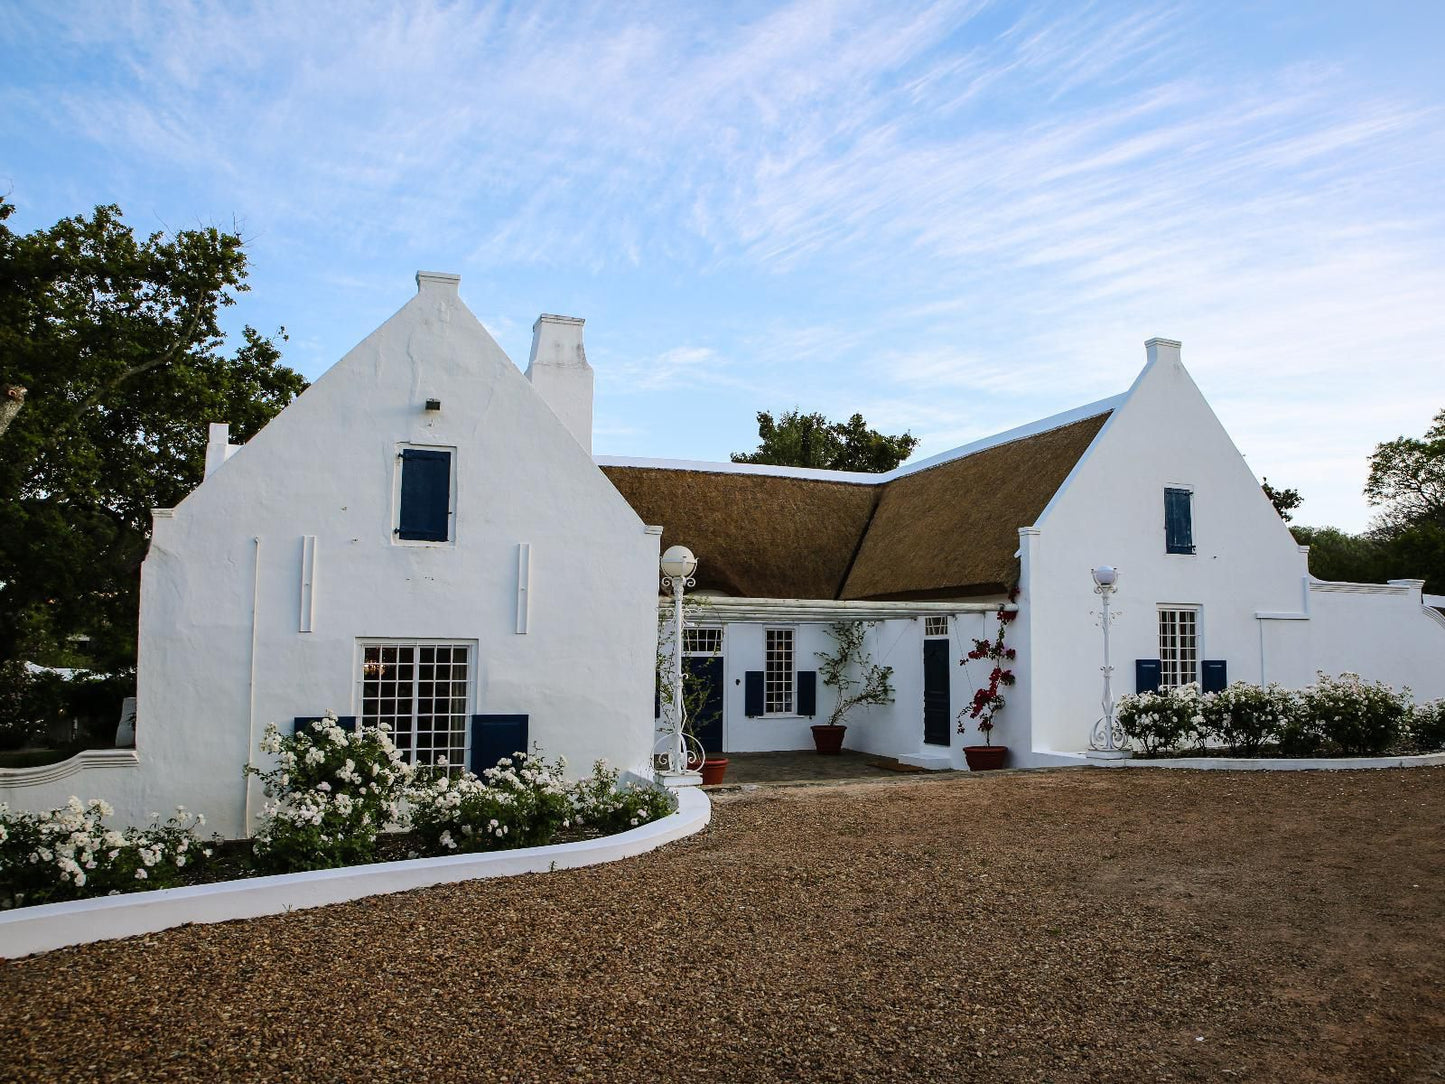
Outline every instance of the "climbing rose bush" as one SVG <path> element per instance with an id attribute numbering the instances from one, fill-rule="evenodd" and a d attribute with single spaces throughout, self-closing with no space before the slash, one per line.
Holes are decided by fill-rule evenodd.
<path id="1" fill-rule="evenodd" d="M 592 776 L 577 783 L 572 793 L 575 823 L 585 823 L 604 835 L 626 831 L 669 815 L 675 808 L 675 796 L 661 788 L 631 782 L 619 784 L 619 773 L 603 759 L 594 763 Z"/>
<path id="2" fill-rule="evenodd" d="M 253 846 L 257 866 L 269 872 L 287 872 L 328 868 L 374 861 L 380 831 L 402 825 L 402 803 L 415 772 L 390 739 L 388 727 L 359 725 L 351 733 L 341 727 L 335 715 L 331 714 L 289 736 L 282 736 L 275 723 L 268 724 L 259 748 L 276 759 L 270 770 L 247 765 L 246 772 L 263 780 L 267 800 Z"/>
<path id="3" fill-rule="evenodd" d="M 420 772 L 408 795 L 412 825 L 429 853 L 463 853 L 539 845 L 550 842 L 559 829 L 570 826 L 572 810 L 565 778 L 566 761 L 562 757 L 550 763 L 538 755 L 517 752 L 478 776 L 468 772 L 451 779 L 443 767 Z"/>
<path id="4" fill-rule="evenodd" d="M 535 754 L 517 753 L 477 776 L 470 773 L 452 779 L 440 770 L 419 778 L 409 794 L 412 824 L 427 853 L 463 853 L 546 845 L 563 829 L 589 829 L 604 835 L 627 830 L 673 812 L 672 797 L 659 788 L 633 783 L 619 784 L 619 773 L 604 761 L 595 762 L 593 776 L 570 786 L 565 780 L 565 759 L 549 762 Z"/>
<path id="5" fill-rule="evenodd" d="M 10 907 L 169 887 L 177 883 L 183 869 L 198 867 L 211 857 L 215 840 L 202 840 L 195 831 L 205 824 L 203 815 L 190 815 L 182 806 L 162 824 L 157 815 L 150 827 L 117 829 L 105 824 L 115 811 L 100 798 L 84 802 L 73 795 L 62 808 L 41 812 L 12 811 L 0 803 L 0 905 Z"/>
<path id="6" fill-rule="evenodd" d="M 1203 733 L 1206 739 L 1222 743 L 1238 754 L 1248 756 L 1256 755 L 1264 745 L 1278 742 L 1281 736 L 1294 722 L 1298 713 L 1298 703 L 1294 693 L 1275 683 L 1265 687 L 1236 681 L 1220 692 L 1205 694 L 1202 699 Z"/>
<path id="7" fill-rule="evenodd" d="M 1445 750 L 1445 697 L 1414 707 L 1408 721 L 1408 744 L 1418 752 L 1425 753 Z"/>
<path id="8" fill-rule="evenodd" d="M 1303 691 L 1300 698 L 1301 712 L 1312 724 L 1319 738 L 1346 754 L 1368 755 L 1382 752 L 1400 739 L 1406 719 L 1411 715 L 1411 700 L 1408 688 L 1399 693 L 1384 683 L 1364 681 L 1355 673 L 1345 673 L 1336 678 L 1320 673 L 1315 685 Z"/>
<path id="9" fill-rule="evenodd" d="M 1157 691 L 1124 695 L 1118 700 L 1116 720 L 1127 737 L 1140 743 L 1146 753 L 1155 754 L 1201 735 L 1205 720 L 1203 699 L 1198 683 L 1193 682 L 1175 687 L 1167 687 Z"/>

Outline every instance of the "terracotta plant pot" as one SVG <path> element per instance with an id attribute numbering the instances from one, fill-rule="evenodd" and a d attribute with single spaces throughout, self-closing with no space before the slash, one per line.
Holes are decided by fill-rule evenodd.
<path id="1" fill-rule="evenodd" d="M 727 758 L 721 757 L 707 757 L 702 763 L 701 767 L 702 785 L 707 786 L 717 785 L 723 782 L 725 772 L 729 762 Z"/>
<path id="2" fill-rule="evenodd" d="M 987 745 L 979 746 L 964 746 L 964 752 L 967 765 L 970 771 L 998 770 L 1002 768 L 1008 751 L 1007 747 Z"/>
<path id="3" fill-rule="evenodd" d="M 815 742 L 817 752 L 821 754 L 837 754 L 841 751 L 844 734 L 847 728 L 843 725 L 818 724 L 810 726 Z"/>

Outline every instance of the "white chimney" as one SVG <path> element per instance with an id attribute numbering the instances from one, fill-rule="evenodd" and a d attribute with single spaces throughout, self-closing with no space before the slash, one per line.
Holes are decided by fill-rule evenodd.
<path id="1" fill-rule="evenodd" d="M 206 460 L 203 478 L 208 477 L 239 448 L 229 443 L 229 423 L 210 423 L 208 427 L 208 441 L 206 451 Z"/>
<path id="2" fill-rule="evenodd" d="M 1179 341 L 1159 337 L 1155 337 L 1146 341 L 1146 364 L 1151 365 L 1160 360 L 1177 364 L 1180 363 L 1181 345 Z"/>
<path id="3" fill-rule="evenodd" d="M 593 371 L 587 361 L 583 345 L 584 319 L 543 313 L 534 324 L 532 346 L 526 376 L 540 396 L 588 453 L 592 450 Z"/>

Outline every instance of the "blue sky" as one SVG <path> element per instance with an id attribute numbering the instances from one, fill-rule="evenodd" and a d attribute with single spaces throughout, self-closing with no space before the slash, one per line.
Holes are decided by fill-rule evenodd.
<path id="1" fill-rule="evenodd" d="M 597 381 L 597 452 L 715 460 L 756 445 L 755 411 L 798 406 L 921 436 L 920 457 L 1124 389 L 1144 362 L 1144 339 L 1170 336 L 1256 473 L 1304 492 L 1301 522 L 1363 528 L 1365 459 L 1378 441 L 1423 430 L 1445 401 L 1445 82 L 1439 64 L 1445 5 L 1430 3 L 1092 3 L 384 4 L 318 3 L 18 3 L 0 21 L 0 182 L 20 209 L 9 225 L 25 231 L 112 201 L 140 231 L 235 224 L 249 240 L 252 290 L 229 315 L 267 331 L 287 327 L 286 361 L 314 378 L 412 296 L 415 269 L 461 272 L 463 297 L 522 366 L 539 312 L 582 316 Z"/>

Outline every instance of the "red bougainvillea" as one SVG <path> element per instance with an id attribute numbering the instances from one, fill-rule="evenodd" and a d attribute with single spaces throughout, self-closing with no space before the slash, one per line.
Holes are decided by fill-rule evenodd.
<path id="1" fill-rule="evenodd" d="M 996 614 L 998 629 L 994 639 L 974 639 L 972 648 L 960 662 L 962 666 L 971 661 L 990 660 L 993 664 L 985 686 L 976 689 L 968 710 L 968 719 L 975 719 L 986 744 L 990 744 L 995 714 L 1005 706 L 1005 699 L 999 688 L 1013 686 L 1016 680 L 1013 671 L 1003 664 L 1016 660 L 1017 654 L 1014 648 L 1006 646 L 1005 638 L 1008 627 L 1017 616 L 1017 611 L 1008 609 L 1008 604 L 1016 601 L 1020 590 L 1015 586 L 1010 590 L 1006 603 L 1001 605 Z M 958 718 L 958 732 L 965 733 L 968 726 L 961 711 Z"/>

